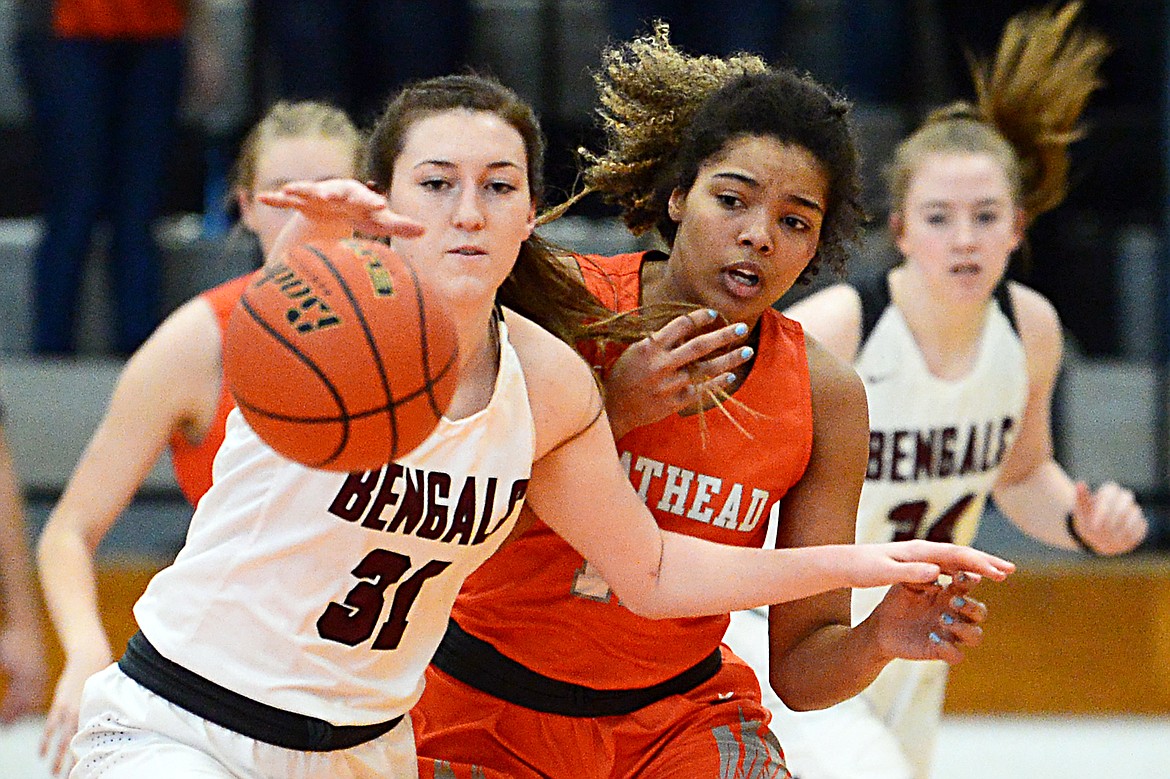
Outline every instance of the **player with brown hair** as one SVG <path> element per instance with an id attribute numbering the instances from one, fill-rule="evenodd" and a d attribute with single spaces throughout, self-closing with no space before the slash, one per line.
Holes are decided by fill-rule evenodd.
<path id="1" fill-rule="evenodd" d="M 222 343 L 228 317 L 253 274 L 247 274 L 220 284 L 185 303 L 168 317 L 124 366 L 104 415 L 47 522 L 38 545 L 41 578 L 47 602 L 65 652 L 65 666 L 57 683 L 40 748 L 60 773 L 68 767 L 67 746 L 76 729 L 82 686 L 88 677 L 110 663 L 114 656 L 99 615 L 94 569 L 96 549 L 133 498 L 164 449 L 169 448 L 176 481 L 188 501 L 194 506 L 212 483 L 212 462 L 223 440 L 225 421 L 234 403 L 222 379 Z M 233 190 L 244 228 L 256 236 L 262 252 L 267 253 L 290 214 L 257 201 L 256 195 L 290 181 L 354 175 L 362 137 L 345 113 L 327 104 L 308 102 L 274 104 L 245 137 L 237 158 Z"/>

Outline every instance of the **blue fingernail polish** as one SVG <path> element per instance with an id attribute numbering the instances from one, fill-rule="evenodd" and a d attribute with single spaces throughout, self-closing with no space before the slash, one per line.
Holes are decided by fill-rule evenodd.
<path id="1" fill-rule="evenodd" d="M 736 375 L 734 373 L 730 373 L 725 376 L 725 382 L 728 384 L 734 384 L 737 379 Z"/>
<path id="2" fill-rule="evenodd" d="M 942 639 L 936 633 L 932 632 L 929 635 L 929 640 L 933 643 L 938 644 L 942 644 Z"/>
<path id="3" fill-rule="evenodd" d="M 708 309 L 707 311 L 709 318 L 714 319 L 718 318 L 718 313 L 713 309 Z"/>
<path id="4" fill-rule="evenodd" d="M 955 621 L 953 616 L 948 613 L 943 613 L 941 620 L 945 625 L 952 625 Z"/>
<path id="5" fill-rule="evenodd" d="M 748 331 L 746 324 L 742 323 L 737 323 L 734 329 L 734 333 L 738 336 L 744 336 Z"/>
<path id="6" fill-rule="evenodd" d="M 957 608 L 963 608 L 966 604 L 966 600 L 962 597 L 954 597 L 951 602 L 952 607 Z"/>
<path id="7" fill-rule="evenodd" d="M 743 347 L 740 351 L 740 357 L 745 360 L 751 358 L 755 351 L 750 347 Z"/>

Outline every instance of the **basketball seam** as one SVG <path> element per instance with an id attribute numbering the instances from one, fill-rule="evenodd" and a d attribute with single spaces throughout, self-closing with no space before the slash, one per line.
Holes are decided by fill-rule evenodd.
<path id="1" fill-rule="evenodd" d="M 340 442 L 331 455 L 315 463 L 318 466 L 325 465 L 337 459 L 344 450 L 349 438 L 350 417 L 342 397 L 326 374 L 311 360 L 262 317 L 250 304 L 245 293 L 240 300 L 241 307 L 253 320 L 258 325 L 299 360 L 317 376 L 338 405 L 339 417 L 335 421 L 340 422 L 342 428 Z M 247 406 L 249 410 L 258 411 L 251 403 L 244 402 L 232 392 L 238 405 Z M 279 417 L 269 416 L 275 420 Z"/>
<path id="2" fill-rule="evenodd" d="M 365 315 L 357 299 L 349 285 L 329 258 L 313 245 L 304 246 L 321 261 L 327 270 L 331 273 L 349 302 L 365 337 L 367 345 L 374 357 L 374 361 L 386 400 L 386 411 L 390 422 L 391 442 L 390 461 L 397 455 L 399 438 L 398 423 L 394 398 L 390 384 L 390 380 L 383 362 L 383 358 Z"/>
<path id="3" fill-rule="evenodd" d="M 433 392 L 434 383 L 446 373 L 436 377 L 431 374 L 429 342 L 427 335 L 427 313 L 426 306 L 418 276 L 412 264 L 402 257 L 402 263 L 410 274 L 413 282 L 419 316 L 420 349 L 422 353 L 423 377 L 423 390 L 427 393 L 428 402 L 436 418 L 441 418 L 443 411 L 439 407 Z"/>

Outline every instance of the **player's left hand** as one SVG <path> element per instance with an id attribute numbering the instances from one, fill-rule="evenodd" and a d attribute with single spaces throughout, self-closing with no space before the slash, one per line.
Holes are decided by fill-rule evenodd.
<path id="1" fill-rule="evenodd" d="M 1096 553 L 1103 555 L 1114 555 L 1130 552 L 1140 544 L 1147 534 L 1148 524 L 1143 512 L 1131 491 L 1112 482 L 1103 483 L 1094 493 L 1083 481 L 1076 484 L 1076 498 L 1073 514 L 1073 525 L 1080 536 Z"/>
<path id="2" fill-rule="evenodd" d="M 903 584 L 893 586 L 868 619 L 875 632 L 881 650 L 886 657 L 916 660 L 942 660 L 952 665 L 963 659 L 963 650 L 980 644 L 983 637 L 982 624 L 989 613 L 985 604 L 971 597 L 970 592 L 982 579 L 976 574 L 960 573 L 947 584 Z"/>

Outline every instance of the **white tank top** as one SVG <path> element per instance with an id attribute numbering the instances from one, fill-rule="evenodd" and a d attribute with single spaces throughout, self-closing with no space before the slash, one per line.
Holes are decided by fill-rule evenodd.
<path id="1" fill-rule="evenodd" d="M 969 545 L 975 537 L 984 505 L 1018 430 L 1027 398 L 1027 373 L 1022 341 L 995 298 L 991 299 L 979 342 L 978 354 L 969 375 L 955 381 L 933 376 L 899 308 L 888 302 L 853 364 L 865 384 L 870 416 L 870 449 L 866 478 L 860 498 L 856 540 L 863 544 L 920 538 Z M 884 595 L 886 589 L 854 590 L 853 623 L 864 620 Z"/>
<path id="2" fill-rule="evenodd" d="M 143 633 L 162 656 L 226 688 L 271 706 L 347 726 L 385 721 L 406 712 L 422 693 L 423 673 L 444 632 L 452 604 L 464 580 L 509 534 L 523 501 L 534 455 L 534 426 L 521 365 L 500 322 L 501 365 L 488 407 L 463 420 L 441 419 L 437 430 L 417 449 L 379 471 L 346 475 L 310 469 L 281 457 L 259 439 L 235 409 L 229 416 L 225 440 L 214 462 L 214 485 L 197 506 L 184 547 L 173 564 L 155 576 L 133 611 Z"/>

